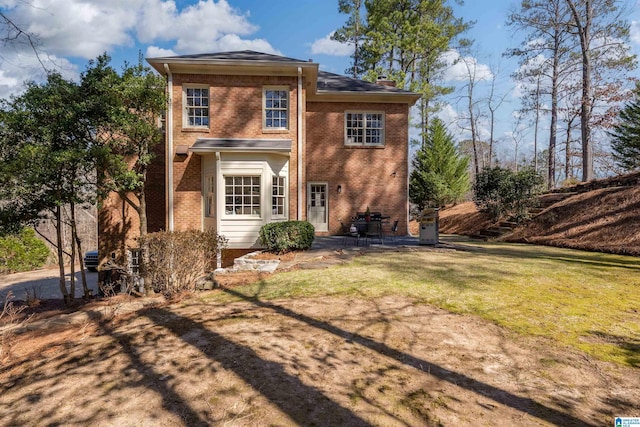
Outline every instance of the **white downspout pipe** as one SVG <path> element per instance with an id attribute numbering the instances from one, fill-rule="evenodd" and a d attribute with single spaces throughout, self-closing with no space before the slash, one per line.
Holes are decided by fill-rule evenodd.
<path id="1" fill-rule="evenodd" d="M 302 68 L 298 66 L 297 73 L 298 77 L 297 96 L 297 202 L 297 220 L 302 220 L 303 204 L 302 198 L 303 192 L 302 186 L 303 184 L 302 174 L 303 170 L 303 137 L 302 133 L 303 123 L 303 118 L 302 116 L 303 112 L 302 81 Z"/>
<path id="2" fill-rule="evenodd" d="M 164 68 L 167 74 L 168 107 L 166 119 L 167 145 L 166 161 L 167 163 L 167 193 L 168 231 L 174 231 L 174 200 L 173 177 L 173 77 L 168 64 L 164 63 Z"/>
<path id="3" fill-rule="evenodd" d="M 409 188 L 410 178 L 411 156 L 411 147 L 410 136 L 409 134 L 411 130 L 410 115 L 410 106 L 407 106 L 407 169 L 407 173 L 405 186 L 406 190 L 406 201 L 405 205 L 406 219 L 406 235 L 410 235 L 410 229 L 409 225 L 410 221 L 410 201 Z"/>

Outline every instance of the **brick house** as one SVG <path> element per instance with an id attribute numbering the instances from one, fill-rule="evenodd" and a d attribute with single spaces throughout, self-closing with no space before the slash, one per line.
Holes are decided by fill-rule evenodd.
<path id="1" fill-rule="evenodd" d="M 250 51 L 147 58 L 153 68 L 166 77 L 170 106 L 166 114 L 164 147 L 160 147 L 148 183 L 148 201 L 149 231 L 214 228 L 229 239 L 229 248 L 249 248 L 259 246 L 258 233 L 261 226 L 272 221 L 309 220 L 314 226 L 318 235 L 338 234 L 342 223 L 367 207 L 399 220 L 399 234 L 408 233 L 408 154 L 409 109 L 420 96 L 397 88 L 387 80 L 371 83 L 321 71 L 317 63 Z M 132 237 L 137 225 L 124 204 L 112 199 L 101 212 L 101 227 L 104 232 L 120 232 Z M 124 231 L 113 223 L 126 224 L 128 231 Z M 110 248 L 101 245 L 102 253 L 110 253 Z"/>

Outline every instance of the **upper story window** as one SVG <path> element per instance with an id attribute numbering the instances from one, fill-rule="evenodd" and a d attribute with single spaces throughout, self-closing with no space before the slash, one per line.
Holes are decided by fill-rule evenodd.
<path id="1" fill-rule="evenodd" d="M 345 144 L 350 145 L 377 146 L 384 145 L 384 113 L 378 112 L 345 112 Z"/>
<path id="2" fill-rule="evenodd" d="M 191 86 L 185 87 L 184 94 L 184 100 L 185 110 L 184 114 L 185 118 L 184 127 L 209 127 L 209 88 L 206 86 Z"/>
<path id="3" fill-rule="evenodd" d="M 289 92 L 287 87 L 265 87 L 263 90 L 263 129 L 285 130 L 288 129 L 289 98 Z"/>

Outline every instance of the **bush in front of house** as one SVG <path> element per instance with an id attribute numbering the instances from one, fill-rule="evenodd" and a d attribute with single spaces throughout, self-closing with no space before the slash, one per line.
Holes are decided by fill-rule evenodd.
<path id="1" fill-rule="evenodd" d="M 171 297 L 182 292 L 195 290 L 197 284 L 207 272 L 215 268 L 217 253 L 227 247 L 227 239 L 211 229 L 206 231 L 199 231 L 193 230 L 174 232 L 162 231 L 164 232 L 151 233 L 139 239 L 140 247 L 147 253 L 143 255 L 141 266 L 141 276 L 146 280 L 150 280 L 154 291 Z"/>
<path id="2" fill-rule="evenodd" d="M 267 250 L 279 253 L 283 253 L 298 250 L 306 250 L 310 248 L 314 240 L 315 232 L 313 225 L 306 221 L 288 221 L 284 222 L 275 222 L 266 224 L 260 228 L 260 240 L 262 244 Z"/>
<path id="3" fill-rule="evenodd" d="M 43 266 L 50 255 L 50 250 L 43 241 L 37 238 L 35 231 L 31 228 L 24 228 L 20 233 L 7 235 L 0 237 L 0 275 L 24 271 L 29 271 Z"/>
<path id="4" fill-rule="evenodd" d="M 474 201 L 480 210 L 489 213 L 494 221 L 506 217 L 518 221 L 526 219 L 529 208 L 535 204 L 536 200 L 535 196 L 540 193 L 544 181 L 543 177 L 531 168 L 525 168 L 517 172 L 499 167 L 485 168 L 485 169 L 477 175 L 474 187 Z"/>

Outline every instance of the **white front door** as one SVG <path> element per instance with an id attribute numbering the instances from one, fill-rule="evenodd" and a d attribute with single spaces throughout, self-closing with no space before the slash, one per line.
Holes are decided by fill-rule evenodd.
<path id="1" fill-rule="evenodd" d="M 327 188 L 327 183 L 309 183 L 308 186 L 307 197 L 308 221 L 314 226 L 316 231 L 328 231 L 328 217 Z"/>

